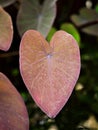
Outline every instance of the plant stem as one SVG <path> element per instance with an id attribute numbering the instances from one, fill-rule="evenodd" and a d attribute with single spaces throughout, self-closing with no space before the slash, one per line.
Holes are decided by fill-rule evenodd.
<path id="1" fill-rule="evenodd" d="M 15 56 L 19 55 L 19 52 L 17 51 L 12 52 L 4 53 L 0 54 L 0 58 L 5 58 Z"/>

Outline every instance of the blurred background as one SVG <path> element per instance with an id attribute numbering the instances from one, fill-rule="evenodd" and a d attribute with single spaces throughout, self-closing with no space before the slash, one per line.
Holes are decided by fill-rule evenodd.
<path id="1" fill-rule="evenodd" d="M 13 23 L 14 29 L 14 35 L 12 45 L 9 51 L 7 52 L 0 51 L 0 71 L 7 75 L 8 77 L 15 86 L 22 96 L 26 104 L 29 115 L 30 123 L 30 130 L 97 130 L 98 128 L 98 0 L 57 0 L 55 4 L 56 4 L 56 15 L 47 35 L 46 38 L 49 42 L 54 33 L 58 30 L 64 30 L 73 35 L 74 37 L 77 41 L 80 48 L 81 58 L 81 70 L 79 78 L 74 90 L 71 96 L 66 104 L 62 110 L 57 116 L 55 119 L 49 119 L 37 106 L 32 99 L 26 88 L 20 75 L 19 68 L 19 46 L 21 38 L 17 25 L 17 16 L 21 5 L 21 1 L 19 0 L 13 0 L 15 1 L 11 3 L 6 6 L 3 6 L 6 11 L 11 15 Z M 45 0 L 41 0 L 39 2 L 42 6 Z M 6 1 L 1 0 L 1 5 L 3 5 Z M 50 23 L 45 23 L 48 24 Z"/>

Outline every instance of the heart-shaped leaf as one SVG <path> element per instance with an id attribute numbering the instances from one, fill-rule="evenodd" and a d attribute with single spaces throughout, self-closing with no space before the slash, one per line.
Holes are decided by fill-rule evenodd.
<path id="1" fill-rule="evenodd" d="M 5 7 L 15 2 L 17 0 L 0 0 L 0 5 L 3 7 Z"/>
<path id="2" fill-rule="evenodd" d="M 27 111 L 24 103 L 23 100 L 20 95 L 15 88 L 4 74 L 0 73 L 0 130 L 29 130 L 29 123 Z"/>
<path id="3" fill-rule="evenodd" d="M 37 1 L 39 0 L 23 0 L 18 16 L 17 20 L 17 24 L 20 35 L 21 35 L 26 31 L 29 29 L 33 29 L 37 30 L 43 34 L 44 36 L 45 37 L 46 37 L 49 31 L 50 30 L 55 18 L 56 14 L 56 7 L 55 2 L 58 0 L 45 0 L 43 4 L 41 6 L 40 3 Z"/>
<path id="4" fill-rule="evenodd" d="M 47 42 L 41 34 L 37 31 L 33 30 L 28 30 L 23 36 L 20 46 L 20 69 L 22 77 L 30 93 L 34 100 L 37 104 L 49 117 L 54 118 L 59 112 L 65 104 L 69 98 L 71 94 L 79 75 L 80 69 L 80 57 L 79 48 L 76 41 L 75 40 L 71 35 L 63 31 L 58 31 L 53 35 L 52 39 L 49 45 Z"/>
<path id="5" fill-rule="evenodd" d="M 13 36 L 13 30 L 12 21 L 10 15 L 5 11 L 4 10 L 1 6 L 0 9 L 0 49 L 6 51 L 10 48 Z"/>

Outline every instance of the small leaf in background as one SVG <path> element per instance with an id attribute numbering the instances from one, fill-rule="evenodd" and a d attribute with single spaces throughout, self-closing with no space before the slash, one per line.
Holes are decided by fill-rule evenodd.
<path id="1" fill-rule="evenodd" d="M 57 30 L 56 28 L 52 27 L 49 33 L 48 32 L 47 40 L 49 43 L 53 35 Z"/>
<path id="2" fill-rule="evenodd" d="M 78 31 L 73 24 L 69 23 L 65 23 L 61 25 L 60 29 L 65 31 L 69 33 L 75 38 L 78 43 L 80 43 L 80 36 Z"/>
<path id="3" fill-rule="evenodd" d="M 82 31 L 88 34 L 95 35 L 93 36 L 98 36 L 98 24 L 94 24 L 94 25 L 89 26 L 82 29 Z"/>
<path id="4" fill-rule="evenodd" d="M 12 69 L 12 72 L 11 72 L 13 76 L 18 76 L 19 72 L 20 71 L 16 68 Z"/>
<path id="5" fill-rule="evenodd" d="M 9 14 L 5 11 L 4 10 L 1 6 L 0 9 L 0 49 L 6 51 L 10 48 L 13 36 L 13 27 L 11 18 Z"/>
<path id="6" fill-rule="evenodd" d="M 72 15 L 71 18 L 72 22 L 77 26 L 81 26 L 87 23 L 92 22 L 96 20 L 97 20 L 98 14 L 95 10 L 91 9 L 83 8 L 81 9 L 80 9 L 79 13 L 81 14 L 79 15 Z"/>
<path id="7" fill-rule="evenodd" d="M 78 44 L 77 44 L 75 39 L 71 35 L 64 31 L 57 31 L 53 36 L 49 44 L 39 32 L 34 30 L 28 30 L 23 36 L 20 44 L 20 48 L 19 52 L 20 56 L 20 71 L 25 84 L 35 102 L 41 109 L 44 112 L 51 118 L 54 118 L 60 111 L 68 100 L 70 96 L 78 78 L 80 70 L 80 54 Z"/>
<path id="8" fill-rule="evenodd" d="M 96 10 L 95 9 L 91 9 L 83 8 L 80 10 L 80 15 L 72 15 L 71 18 L 72 22 L 78 27 L 80 27 L 83 32 L 96 36 L 98 36 L 98 22 L 97 17 L 98 19 L 98 14 Z"/>
<path id="9" fill-rule="evenodd" d="M 0 0 L 0 5 L 3 7 L 9 6 L 10 5 L 16 1 L 17 0 Z"/>
<path id="10" fill-rule="evenodd" d="M 58 0 L 45 0 L 43 4 L 44 5 L 39 5 L 41 4 L 37 1 L 39 0 L 24 0 L 21 5 L 20 10 L 18 14 L 17 20 L 17 24 L 20 35 L 22 36 L 23 33 L 29 29 L 33 29 L 37 30 L 43 34 L 44 36 L 45 38 L 50 30 L 55 18 L 56 14 L 56 1 Z"/>
<path id="11" fill-rule="evenodd" d="M 29 121 L 27 111 L 23 100 L 18 92 L 8 79 L 4 74 L 0 73 L 0 130 L 29 130 Z"/>

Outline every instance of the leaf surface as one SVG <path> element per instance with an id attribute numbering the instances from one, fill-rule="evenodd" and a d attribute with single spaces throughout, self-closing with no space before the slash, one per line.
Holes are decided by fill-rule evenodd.
<path id="1" fill-rule="evenodd" d="M 8 79 L 4 74 L 0 73 L 0 130 L 29 130 L 29 123 L 27 111 L 24 103 L 23 100 L 18 92 Z"/>
<path id="2" fill-rule="evenodd" d="M 71 19 L 76 26 L 81 27 L 81 30 L 86 33 L 91 35 L 98 36 L 98 30 L 97 32 L 98 28 L 98 19 L 97 21 L 98 17 L 98 13 L 95 9 L 91 9 L 83 8 L 80 10 L 80 14 L 78 15 L 73 15 L 72 14 Z"/>
<path id="3" fill-rule="evenodd" d="M 0 0 L 0 4 L 3 8 L 4 7 L 8 6 L 16 1 L 17 0 Z"/>
<path id="4" fill-rule="evenodd" d="M 82 31 L 88 34 L 95 35 L 93 36 L 98 36 L 98 24 L 94 24 L 94 25 L 89 26 L 82 29 Z"/>
<path id="5" fill-rule="evenodd" d="M 5 11 L 4 10 L 1 6 L 0 9 L 0 49 L 6 51 L 10 48 L 13 36 L 13 27 L 11 18 L 9 14 Z"/>
<path id="6" fill-rule="evenodd" d="M 33 29 L 37 30 L 43 34 L 44 36 L 45 37 L 46 37 L 49 31 L 50 30 L 55 18 L 56 14 L 56 6 L 55 4 L 56 0 L 45 0 L 45 1 L 41 6 L 38 1 L 39 0 L 24 0 L 21 5 L 21 6 L 17 19 L 17 24 L 20 35 L 21 35 L 26 31 L 29 29 Z"/>
<path id="7" fill-rule="evenodd" d="M 80 8 L 80 14 L 78 15 L 73 15 L 71 16 L 71 20 L 78 26 L 83 26 L 81 25 L 86 24 L 90 22 L 96 21 L 98 16 L 98 13 L 93 9 L 82 8 L 81 10 Z"/>
<path id="8" fill-rule="evenodd" d="M 53 36 L 49 44 L 39 32 L 34 30 L 29 30 L 23 35 L 20 46 L 20 71 L 25 84 L 34 100 L 37 104 L 49 117 L 53 118 L 58 114 L 65 104 L 69 98 L 71 94 L 79 75 L 80 69 L 80 57 L 79 48 L 76 41 L 75 40 L 71 35 L 63 31 L 57 31 Z"/>

